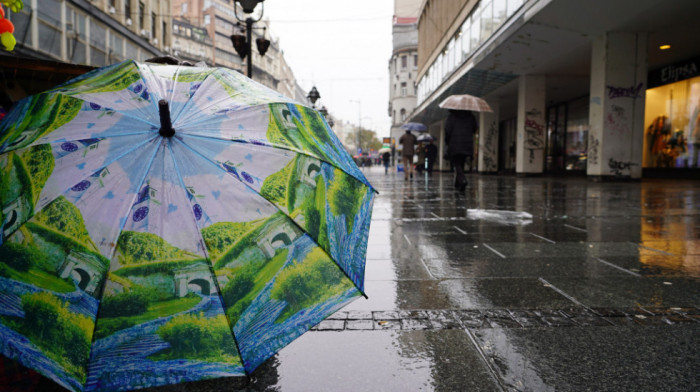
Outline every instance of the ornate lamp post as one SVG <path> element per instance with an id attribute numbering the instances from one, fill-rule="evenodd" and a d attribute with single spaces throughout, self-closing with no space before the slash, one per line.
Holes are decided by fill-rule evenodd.
<path id="1" fill-rule="evenodd" d="M 237 13 L 237 8 L 234 3 L 234 13 L 239 22 L 245 22 L 245 29 L 246 35 L 238 34 L 234 34 L 230 37 L 235 50 L 243 60 L 247 55 L 247 76 L 252 79 L 252 50 L 251 52 L 253 23 L 257 22 L 262 19 L 264 11 L 264 4 L 257 19 L 253 19 L 252 14 L 259 2 L 263 4 L 264 0 L 235 0 L 235 3 L 239 3 L 244 13 L 248 15 L 244 20 L 239 17 Z M 270 41 L 263 37 L 256 39 L 256 45 L 261 56 L 264 56 L 270 44 Z"/>
<path id="2" fill-rule="evenodd" d="M 312 104 L 312 108 L 315 108 L 315 104 L 317 100 L 321 98 L 321 97 L 318 91 L 314 85 L 308 94 L 307 97 L 311 102 Z"/>

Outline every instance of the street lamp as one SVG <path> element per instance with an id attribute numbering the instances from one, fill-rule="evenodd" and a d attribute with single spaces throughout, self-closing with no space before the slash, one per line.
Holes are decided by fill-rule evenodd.
<path id="1" fill-rule="evenodd" d="M 235 0 L 235 3 L 239 3 L 244 13 L 248 15 L 244 20 L 239 17 L 237 13 L 237 8 L 234 3 L 234 13 L 238 21 L 245 22 L 245 37 L 241 34 L 234 34 L 230 36 L 234 48 L 243 60 L 247 55 L 247 76 L 252 79 L 252 37 L 253 23 L 257 22 L 261 20 L 264 12 L 264 4 L 257 19 L 253 19 L 251 15 L 254 11 L 258 3 L 263 3 L 265 0 Z M 261 56 L 264 56 L 271 42 L 263 37 L 256 39 L 256 45 Z M 264 32 L 266 27 L 262 27 Z"/>

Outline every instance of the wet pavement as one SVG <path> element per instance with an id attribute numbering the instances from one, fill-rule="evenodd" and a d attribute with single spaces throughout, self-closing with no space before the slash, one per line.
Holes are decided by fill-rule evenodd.
<path id="1" fill-rule="evenodd" d="M 185 391 L 243 390 L 262 391 L 700 391 L 700 181 L 650 179 L 636 182 L 595 182 L 583 177 L 518 177 L 510 175 L 470 175 L 466 192 L 454 192 L 450 173 L 436 173 L 429 179 L 421 175 L 406 183 L 401 173 L 385 175 L 382 167 L 365 168 L 366 175 L 379 192 L 375 202 L 367 254 L 366 287 L 367 299 L 361 298 L 305 334 L 258 368 L 249 380 L 218 380 L 151 389 Z"/>

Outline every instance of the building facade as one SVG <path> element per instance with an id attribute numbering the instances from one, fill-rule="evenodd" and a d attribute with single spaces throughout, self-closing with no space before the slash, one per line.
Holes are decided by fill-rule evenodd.
<path id="1" fill-rule="evenodd" d="M 52 60 L 81 65 L 102 66 L 127 59 L 135 59 L 141 61 L 169 52 L 172 39 L 170 9 L 170 1 L 150 0 L 26 0 L 22 10 L 17 13 L 7 12 L 7 17 L 15 24 L 16 51 L 19 56 L 39 59 Z"/>
<path id="2" fill-rule="evenodd" d="M 210 39 L 208 44 L 211 48 L 212 55 L 209 63 L 214 66 L 219 66 L 234 69 L 247 75 L 247 64 L 234 49 L 231 38 L 232 34 L 244 34 L 245 23 L 239 22 L 236 16 L 245 20 L 246 15 L 238 4 L 231 0 L 172 0 L 172 13 L 174 20 L 188 23 L 193 26 L 201 27 L 207 31 Z M 258 38 L 265 38 L 270 39 L 271 43 L 265 55 L 260 55 L 254 42 L 251 49 L 253 69 L 252 74 L 253 79 L 273 89 L 291 97 L 295 97 L 294 91 L 296 82 L 291 69 L 287 64 L 279 45 L 278 40 L 271 38 L 269 20 L 264 19 L 254 23 L 252 35 L 253 42 Z"/>
<path id="3" fill-rule="evenodd" d="M 414 109 L 416 105 L 416 77 L 418 69 L 418 14 L 421 4 L 421 0 L 394 0 L 394 14 L 392 30 L 392 55 L 388 63 L 389 75 L 389 98 L 388 113 L 392 120 L 390 135 L 393 147 L 401 150 L 398 140 L 405 131 L 401 127 L 406 121 L 409 115 Z"/>
<path id="4" fill-rule="evenodd" d="M 700 55 L 700 25 L 692 20 L 700 9 L 700 3 L 688 0 L 670 2 L 621 0 L 616 2 L 563 0 L 427 0 L 422 5 L 418 21 L 418 42 L 417 107 L 409 116 L 409 120 L 426 123 L 443 149 L 444 145 L 443 123 L 448 114 L 437 105 L 452 94 L 469 94 L 485 98 L 494 111 L 480 114 L 475 154 L 478 170 L 484 173 L 509 171 L 524 175 L 559 172 L 579 173 L 594 177 L 640 178 L 660 168 L 693 174 L 692 167 L 699 165 L 694 139 L 700 149 L 700 121 L 697 117 L 700 104 L 700 83 L 697 59 Z"/>
<path id="5" fill-rule="evenodd" d="M 418 69 L 418 34 L 416 17 L 403 17 L 395 16 L 392 29 L 393 43 L 393 51 L 389 63 L 389 115 L 392 119 L 391 134 L 394 146 L 400 151 L 402 147 L 397 144 L 400 137 L 405 131 L 400 126 L 406 122 L 409 114 L 414 110 L 416 103 L 416 87 L 415 82 Z"/>

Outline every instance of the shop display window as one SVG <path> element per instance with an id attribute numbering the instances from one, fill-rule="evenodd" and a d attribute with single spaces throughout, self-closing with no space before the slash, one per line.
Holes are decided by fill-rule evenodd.
<path id="1" fill-rule="evenodd" d="M 700 77 L 693 78 L 653 88 L 646 91 L 644 142 L 643 153 L 643 168 L 674 168 L 696 167 L 700 166 Z"/>

